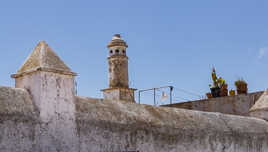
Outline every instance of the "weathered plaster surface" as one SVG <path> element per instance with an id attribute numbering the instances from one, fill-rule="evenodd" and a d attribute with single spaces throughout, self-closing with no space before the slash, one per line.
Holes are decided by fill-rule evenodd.
<path id="1" fill-rule="evenodd" d="M 155 107 L 115 101 L 103 101 L 81 98 L 77 98 L 76 105 L 76 110 L 77 114 L 76 118 L 80 143 L 80 152 L 93 151 L 107 151 L 130 150 L 137 150 L 149 152 L 176 152 L 180 151 L 197 152 L 241 152 L 265 151 L 268 147 L 268 123 L 262 120 L 253 118 L 237 116 L 226 115 L 218 113 L 210 113 L 187 110 L 173 108 Z"/>
<path id="2" fill-rule="evenodd" d="M 35 117 L 36 113 L 35 112 L 35 108 L 34 104 L 31 99 L 30 95 L 28 93 L 25 89 L 5 87 L 4 86 L 0 86 L 0 112 L 1 114 L 5 114 L 6 116 L 11 115 L 22 115 L 26 117 Z"/>
<path id="3" fill-rule="evenodd" d="M 41 151 L 57 152 L 59 147 L 64 151 L 74 151 L 77 149 L 78 143 L 75 120 L 74 87 L 74 79 L 72 75 L 64 75 L 56 73 L 41 71 L 30 73 L 21 77 L 16 78 L 16 88 L 25 88 L 29 93 L 34 102 L 39 117 L 41 122 L 40 125 L 35 127 L 37 136 L 40 136 L 36 140 L 37 145 L 39 145 Z"/>
<path id="4" fill-rule="evenodd" d="M 163 105 L 169 107 L 181 108 L 185 109 L 202 111 L 211 112 L 218 112 L 226 114 L 238 115 L 249 116 L 249 111 L 250 109 L 260 97 L 261 96 L 263 92 L 256 92 L 254 93 L 250 93 L 246 95 L 240 95 L 224 97 L 213 98 L 209 99 L 194 101 L 179 103 L 168 105 Z"/>
<path id="5" fill-rule="evenodd" d="M 73 100 L 74 106 L 66 101 L 64 91 L 60 93 L 59 97 L 51 101 L 50 94 L 42 107 L 46 111 L 47 117 L 44 117 L 38 114 L 38 107 L 33 102 L 29 93 L 23 89 L 15 89 L 4 87 L 0 87 L 0 151 L 3 152 L 69 152 L 90 152 L 128 150 L 138 150 L 142 152 L 237 152 L 266 152 L 268 148 L 268 123 L 263 120 L 255 118 L 228 115 L 217 113 L 210 113 L 173 108 L 163 107 L 155 107 L 126 102 L 112 101 L 107 101 L 100 99 L 77 97 Z M 52 86 L 56 80 L 57 76 L 53 75 L 47 80 Z M 49 112 L 58 111 L 58 117 L 57 113 L 49 114 Z M 63 84 L 59 83 L 61 87 L 67 87 Z"/>
<path id="6" fill-rule="evenodd" d="M 42 150 L 52 152 L 58 152 L 59 150 L 66 151 L 76 151 L 78 146 L 78 141 L 75 121 L 75 117 L 74 90 L 74 80 L 73 76 L 69 75 L 63 75 L 55 73 L 47 72 L 40 72 L 41 76 L 41 83 L 40 102 L 40 116 L 42 123 L 41 127 L 36 129 L 39 131 L 40 129 L 40 143 Z"/>
<path id="7" fill-rule="evenodd" d="M 126 56 L 120 55 L 115 55 L 108 58 L 109 66 L 109 84 L 110 88 L 117 87 L 127 88 L 129 87 L 128 72 L 128 58 Z"/>
<path id="8" fill-rule="evenodd" d="M 38 117 L 36 112 L 35 107 L 28 93 L 23 89 L 16 89 L 5 87 L 0 86 L 0 151 L 3 152 L 31 152 L 35 144 L 35 127 L 38 123 Z"/>
<path id="9" fill-rule="evenodd" d="M 120 98 L 120 90 L 118 89 L 104 89 L 106 90 L 101 90 L 103 91 L 103 95 L 104 99 L 109 100 L 119 100 Z"/>
<path id="10" fill-rule="evenodd" d="M 102 90 L 103 91 L 103 95 L 105 100 L 120 100 L 132 102 L 135 102 L 134 91 L 137 89 L 127 88 L 111 88 Z"/>

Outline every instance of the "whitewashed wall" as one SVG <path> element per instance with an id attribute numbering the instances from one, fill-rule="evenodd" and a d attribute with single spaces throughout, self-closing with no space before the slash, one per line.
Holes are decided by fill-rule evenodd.
<path id="1" fill-rule="evenodd" d="M 98 99 L 76 97 L 75 100 L 71 100 L 63 89 L 58 93 L 48 95 L 48 98 L 39 98 L 46 102 L 43 107 L 38 107 L 32 99 L 30 95 L 26 90 L 0 87 L 0 151 L 3 152 L 87 152 L 95 152 L 133 150 L 138 150 L 141 152 L 233 152 L 266 152 L 268 148 L 268 123 L 263 120 L 249 117 L 235 116 L 216 113 L 211 113 L 163 107 L 155 107 L 124 102 L 114 101 L 106 101 Z M 52 74 L 47 81 L 56 91 L 59 86 L 65 88 L 70 80 L 69 77 L 64 78 L 57 84 L 53 83 L 58 79 L 57 75 Z M 45 90 L 50 88 L 42 87 Z"/>

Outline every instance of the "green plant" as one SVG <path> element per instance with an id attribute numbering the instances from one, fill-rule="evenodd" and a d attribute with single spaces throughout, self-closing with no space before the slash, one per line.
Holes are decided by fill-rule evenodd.
<path id="1" fill-rule="evenodd" d="M 236 81 L 235 80 L 235 85 L 237 89 L 237 93 L 240 94 L 247 94 L 248 90 L 246 81 L 242 80 L 244 79 L 240 79 Z"/>
<path id="2" fill-rule="evenodd" d="M 235 80 L 235 85 L 236 87 L 242 85 L 247 85 L 246 80 L 245 82 L 242 78 L 240 79 L 236 81 Z"/>
<path id="3" fill-rule="evenodd" d="M 230 97 L 231 96 L 235 96 L 235 90 L 231 89 L 229 92 Z"/>
<path id="4" fill-rule="evenodd" d="M 212 96 L 215 97 L 224 96 L 228 95 L 228 88 L 227 90 L 228 85 L 226 84 L 224 79 L 221 77 L 218 78 L 216 72 L 215 68 L 213 67 L 211 76 L 213 81 L 213 82 L 214 83 L 209 85 L 211 92 Z"/>

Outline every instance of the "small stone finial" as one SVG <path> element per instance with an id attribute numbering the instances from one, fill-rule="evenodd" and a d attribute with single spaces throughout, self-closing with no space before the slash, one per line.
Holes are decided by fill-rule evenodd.
<path id="1" fill-rule="evenodd" d="M 112 39 L 113 40 L 121 40 L 121 35 L 119 34 L 115 34 Z"/>
<path id="2" fill-rule="evenodd" d="M 122 38 L 121 37 L 121 35 L 119 34 L 115 34 L 114 37 Z"/>
<path id="3" fill-rule="evenodd" d="M 110 48 L 110 47 L 119 46 L 126 47 L 127 49 L 128 46 L 126 42 L 122 39 L 120 34 L 115 34 L 112 39 L 112 42 L 111 40 L 107 47 Z"/>
<path id="4" fill-rule="evenodd" d="M 44 40 L 40 40 L 42 41 L 39 41 L 38 45 L 43 45 L 41 44 L 45 45 L 48 45 L 46 41 Z"/>

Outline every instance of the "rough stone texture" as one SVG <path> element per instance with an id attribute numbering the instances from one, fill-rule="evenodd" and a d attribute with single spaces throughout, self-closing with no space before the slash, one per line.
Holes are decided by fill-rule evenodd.
<path id="1" fill-rule="evenodd" d="M 18 89 L 8 87 L 0 86 L 0 113 L 6 115 L 6 116 L 11 115 L 22 115 L 25 117 L 30 118 L 35 117 L 36 113 L 35 112 L 35 108 L 34 104 L 31 99 L 28 93 L 28 92 L 23 89 L 16 88 Z"/>
<path id="2" fill-rule="evenodd" d="M 127 48 L 128 47 L 127 43 L 123 40 L 122 39 L 120 35 L 121 34 L 115 34 L 112 39 L 112 41 L 106 46 L 109 48 L 114 47 L 118 47 L 118 46 Z"/>
<path id="3" fill-rule="evenodd" d="M 126 151 L 137 150 L 141 152 L 234 152 L 266 152 L 268 148 L 268 122 L 261 119 L 255 118 L 228 115 L 217 113 L 212 113 L 165 107 L 156 107 L 132 103 L 125 101 L 96 99 L 83 97 L 76 97 L 74 93 L 74 78 L 75 74 L 70 70 L 44 42 L 40 42 L 35 50 L 30 56 L 20 70 L 13 76 L 16 80 L 16 88 L 0 87 L 0 152 L 99 152 Z M 234 97 L 239 102 L 244 102 L 244 104 L 240 103 L 238 105 L 248 107 L 247 103 L 251 103 L 252 99 L 247 96 Z M 127 96 L 129 90 L 134 91 L 127 87 L 125 92 L 117 93 L 118 99 Z M 121 37 L 116 34 L 116 46 L 111 47 L 117 47 L 117 41 Z M 118 47 L 128 47 L 126 45 Z M 216 104 L 213 106 L 222 106 Z M 120 90 L 124 88 L 117 88 Z"/>
<path id="4" fill-rule="evenodd" d="M 17 74 L 21 74 L 26 72 L 33 71 L 40 68 L 47 69 L 51 69 L 63 71 L 67 72 L 71 72 L 70 68 L 67 66 L 65 64 L 58 56 L 48 45 L 45 41 L 40 41 L 36 47 L 19 70 L 18 70 Z"/>
<path id="5" fill-rule="evenodd" d="M 186 102 L 173 104 L 168 105 L 164 105 L 164 106 L 169 107 L 181 108 L 186 109 L 202 111 L 211 112 L 220 112 L 220 113 L 236 115 L 249 116 L 249 110 L 261 96 L 263 92 L 257 92 L 253 93 L 250 93 L 246 95 L 240 95 L 224 97 L 214 98 L 202 100 Z"/>
<path id="6" fill-rule="evenodd" d="M 103 151 L 136 150 L 152 152 L 176 152 L 180 151 L 197 152 L 250 152 L 265 151 L 268 147 L 268 123 L 262 120 L 238 116 L 234 116 L 217 113 L 210 113 L 163 107 L 156 107 L 113 101 L 108 102 L 104 101 L 98 101 L 82 99 L 78 99 L 76 103 L 78 133 L 82 152 L 91 151 Z"/>
<path id="7" fill-rule="evenodd" d="M 113 38 L 112 40 L 107 47 L 109 48 L 110 53 L 108 58 L 109 68 L 109 88 L 107 89 L 102 89 L 105 101 L 106 100 L 122 100 L 126 101 L 135 102 L 134 97 L 134 91 L 137 89 L 133 89 L 129 88 L 128 64 L 128 57 L 126 56 L 126 52 L 127 44 L 121 38 L 119 34 L 116 34 Z"/>
<path id="8" fill-rule="evenodd" d="M 266 92 L 263 92 L 261 96 L 250 110 L 250 111 L 261 110 L 267 110 L 268 108 L 268 90 L 264 91 Z"/>
<path id="9" fill-rule="evenodd" d="M 35 127 L 38 123 L 38 117 L 35 108 L 34 104 L 30 98 L 29 94 L 23 89 L 17 89 L 6 87 L 0 86 L 0 152 L 28 152 L 32 151 L 35 144 Z"/>
<path id="10" fill-rule="evenodd" d="M 109 84 L 110 88 L 117 88 L 115 87 L 127 88 L 129 87 L 128 72 L 128 58 L 126 56 L 118 55 L 117 56 L 113 56 L 108 58 L 109 62 Z"/>
<path id="11" fill-rule="evenodd" d="M 267 121 L 268 121 L 268 90 L 266 90 L 253 106 L 250 110 L 250 116 L 251 116 L 263 119 Z"/>
<path id="12" fill-rule="evenodd" d="M 104 92 L 103 96 L 104 94 L 104 99 L 107 100 L 117 100 L 117 101 L 121 100 L 126 101 L 135 102 L 134 91 L 137 89 L 125 88 L 109 88 L 111 89 L 107 89 L 101 90 Z"/>
<path id="13" fill-rule="evenodd" d="M 262 119 L 268 121 L 268 110 L 259 110 L 255 111 L 250 111 L 249 115 L 252 117 L 254 117 Z"/>
<path id="14" fill-rule="evenodd" d="M 209 152 L 266 152 L 268 147 L 268 123 L 263 120 L 255 118 L 228 115 L 217 113 L 210 113 L 173 108 L 163 107 L 156 107 L 126 102 L 112 101 L 106 101 L 101 99 L 97 99 L 81 97 L 76 97 L 74 101 L 75 105 L 75 121 L 71 121 L 63 122 L 61 117 L 54 116 L 53 121 L 43 121 L 29 95 L 24 89 L 15 89 L 4 87 L 0 87 L 0 102 L 1 106 L 0 111 L 0 151 L 3 152 L 55 152 L 97 152 L 102 151 L 137 150 L 144 152 Z M 63 143 L 67 141 L 78 140 L 73 147 L 65 147 Z M 67 128 L 75 126 L 76 133 L 74 134 Z M 57 106 L 54 107 L 65 106 L 60 99 Z M 65 107 L 71 114 L 73 109 Z M 68 139 L 69 134 L 74 135 L 71 139 Z M 42 108 L 54 108 L 50 106 Z M 52 132 L 52 126 L 55 127 Z"/>
<path id="15" fill-rule="evenodd" d="M 37 138 L 34 141 L 35 146 L 32 148 L 36 151 L 43 152 L 74 151 L 78 149 L 78 141 L 75 116 L 75 93 L 74 78 L 75 74 L 71 71 L 49 46 L 43 41 L 41 41 L 18 72 L 12 76 L 16 81 L 16 88 L 21 88 L 27 90 L 34 104 L 36 112 L 36 115 L 39 119 L 39 123 L 34 128 L 34 133 Z"/>

